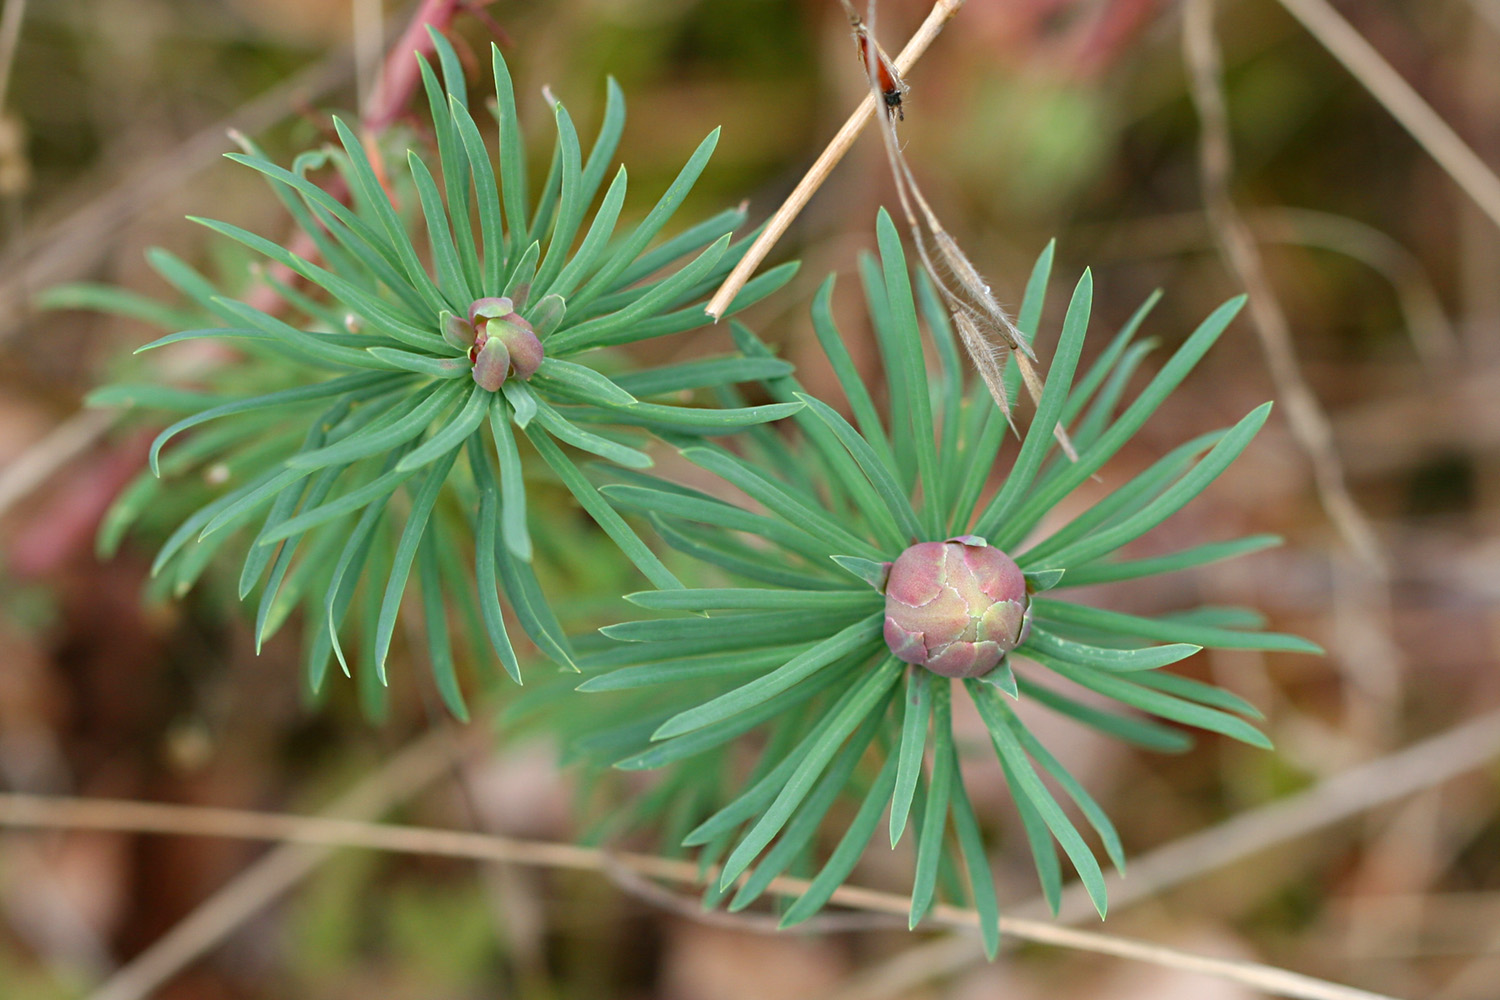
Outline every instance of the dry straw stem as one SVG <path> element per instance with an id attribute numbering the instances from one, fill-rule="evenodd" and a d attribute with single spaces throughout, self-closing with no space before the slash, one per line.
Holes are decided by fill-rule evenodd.
<path id="1" fill-rule="evenodd" d="M 1390 65 L 1326 0 L 1279 0 L 1282 4 L 1385 108 L 1496 224 L 1500 226 L 1500 178 Z"/>
<path id="2" fill-rule="evenodd" d="M 1396 752 L 1331 777 L 1306 790 L 1242 814 L 1198 833 L 1177 840 L 1131 860 L 1128 877 L 1113 875 L 1107 884 L 1112 913 L 1260 852 L 1434 787 L 1492 762 L 1500 753 L 1500 712 L 1489 713 Z M 915 947 L 868 971 L 831 1000 L 871 1000 L 904 994 L 929 981 L 953 974 L 984 959 L 980 942 L 969 936 L 944 939 Z M 1089 918 L 1095 912 L 1086 892 L 1076 882 L 1064 890 L 1057 920 L 1072 924 Z M 1011 912 L 1024 915 L 1045 914 L 1045 903 L 1038 898 L 1011 908 Z"/>
<path id="3" fill-rule="evenodd" d="M 1223 255 L 1249 294 L 1249 311 L 1294 435 L 1309 457 L 1322 505 L 1344 540 L 1375 573 L 1385 574 L 1385 557 L 1377 537 L 1348 492 L 1329 421 L 1304 378 L 1294 350 L 1290 324 L 1270 285 L 1257 244 L 1229 194 L 1233 159 L 1221 76 L 1221 57 L 1214 32 L 1212 0 L 1187 0 L 1184 10 L 1183 42 L 1192 98 L 1200 119 L 1200 171 L 1206 210 Z"/>
<path id="4" fill-rule="evenodd" d="M 92 992 L 87 1000 L 145 1000 L 192 963 L 215 948 L 238 929 L 313 872 L 334 850 L 330 845 L 284 842 L 248 867 Z M 415 739 L 331 805 L 326 815 L 354 820 L 376 818 L 422 791 L 446 773 L 465 751 L 451 728 L 445 727 Z"/>
<path id="5" fill-rule="evenodd" d="M 722 317 L 731 302 L 845 154 L 876 111 L 877 98 L 871 93 L 864 98 L 770 220 L 764 229 L 727 277 L 704 310 L 715 322 Z M 925 20 L 893 61 L 899 75 L 904 76 L 924 53 L 946 24 L 964 4 L 965 0 L 937 0 Z"/>
<path id="6" fill-rule="evenodd" d="M 335 817 L 308 817 L 228 809 L 178 806 L 105 799 L 70 799 L 0 793 L 0 824 L 15 827 L 85 829 L 236 838 L 332 847 L 349 847 L 563 869 L 605 872 L 617 865 L 637 876 L 696 886 L 717 871 L 702 872 L 697 862 L 631 853 L 614 853 L 575 845 L 522 840 L 478 833 L 376 823 Z M 1144 942 L 1074 929 L 1033 918 L 1001 917 L 1000 933 L 1021 940 L 1108 955 L 1204 974 L 1296 1000 L 1387 1000 L 1391 998 L 1255 963 L 1218 959 Z M 906 915 L 912 902 L 907 896 L 846 885 L 833 892 L 832 903 L 872 913 Z M 969 908 L 935 905 L 927 925 L 977 929 L 979 914 Z M 811 885 L 808 879 L 778 877 L 767 888 L 767 892 L 784 896 L 802 895 Z M 118 989 L 96 993 L 91 1000 L 123 1000 L 144 995 Z"/>
<path id="7" fill-rule="evenodd" d="M 892 175 L 911 235 L 926 273 L 942 297 L 966 351 L 996 405 L 1015 430 L 1004 382 L 1002 359 L 1010 351 L 1027 390 L 1035 403 L 1040 404 L 1043 382 L 1033 363 L 1037 359 L 1029 344 L 992 295 L 991 289 L 955 240 L 942 225 L 923 193 L 903 152 L 891 114 L 886 114 L 879 126 Z M 872 96 L 878 103 L 883 96 L 876 63 L 877 44 L 866 47 L 867 73 Z M 1078 456 L 1064 427 L 1059 422 L 1053 432 L 1064 452 L 1074 461 Z M 864 38 L 866 31 L 849 0 L 842 0 L 856 31 Z M 868 34 L 873 43 L 876 9 L 874 0 L 868 4 Z M 913 201 L 920 210 L 921 221 L 913 210 Z M 940 269 L 934 259 L 934 255 L 943 263 Z"/>
<path id="8" fill-rule="evenodd" d="M 1116 910 L 1265 849 L 1447 781 L 1491 761 L 1500 751 L 1500 714 L 1485 715 L 1408 748 L 1326 780 L 1310 789 L 1134 859 L 1129 880 L 1114 879 L 1109 889 Z M 244 872 L 91 996 L 89 1000 L 140 1000 L 208 950 L 312 870 L 333 845 L 354 846 L 325 828 L 316 848 L 288 842 Z M 316 820 L 219 810 L 71 799 L 0 796 L 0 826 L 73 829 L 84 828 L 287 840 L 282 834 Z M 418 741 L 332 807 L 330 815 L 377 815 L 437 778 L 453 757 L 452 737 L 440 732 Z M 955 971 L 983 957 L 977 941 L 967 937 L 920 948 L 922 961 L 913 963 L 906 952 L 887 968 L 884 981 L 889 983 L 900 962 L 912 984 Z M 567 845 L 537 845 L 547 857 L 588 858 L 588 867 L 610 872 L 630 862 L 634 856 L 608 855 Z M 1076 884 L 1064 892 L 1059 920 L 1072 923 L 1093 910 Z M 498 838 L 431 831 L 481 845 L 488 859 Z M 246 817 L 258 824 L 270 821 L 277 829 L 247 833 Z M 1041 913 L 1043 904 L 1036 900 L 1015 908 L 1018 913 Z M 635 877 L 659 874 L 654 858 L 651 870 L 626 868 Z M 857 906 L 849 888 L 836 901 Z M 384 831 L 402 828 L 364 825 L 358 829 Z"/>

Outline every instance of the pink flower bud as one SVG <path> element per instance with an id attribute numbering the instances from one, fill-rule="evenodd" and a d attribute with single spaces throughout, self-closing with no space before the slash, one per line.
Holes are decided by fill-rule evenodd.
<path id="1" fill-rule="evenodd" d="M 477 327 L 483 319 L 495 318 L 507 315 L 514 311 L 514 304 L 510 298 L 502 297 L 486 297 L 473 301 L 468 310 L 468 320 Z"/>
<path id="2" fill-rule="evenodd" d="M 509 352 L 510 360 L 517 377 L 528 380 L 544 360 L 545 354 L 542 343 L 536 336 L 530 323 L 515 312 L 502 317 L 492 318 L 484 321 L 481 334 L 491 340 L 498 339 L 504 342 Z"/>
<path id="3" fill-rule="evenodd" d="M 510 356 L 505 344 L 500 338 L 486 340 L 483 347 L 471 352 L 473 356 L 472 377 L 478 385 L 489 391 L 496 391 L 503 385 L 510 365 Z"/>
<path id="4" fill-rule="evenodd" d="M 472 323 L 445 311 L 440 314 L 440 327 L 443 338 L 449 345 L 460 351 L 466 351 L 474 344 L 476 334 Z"/>
<path id="5" fill-rule="evenodd" d="M 897 658 L 951 678 L 977 678 L 992 671 L 1010 651 L 1023 642 L 1029 630 L 1029 598 L 1023 573 L 1009 556 L 975 536 L 963 536 L 944 541 L 912 544 L 892 563 L 886 587 L 885 641 Z"/>
<path id="6" fill-rule="evenodd" d="M 468 309 L 469 321 L 473 331 L 469 357 L 474 366 L 473 377 L 477 384 L 493 391 L 501 387 L 512 367 L 517 378 L 529 379 L 543 362 L 545 355 L 542 343 L 527 320 L 514 311 L 512 300 L 504 297 L 488 297 L 474 301 Z M 457 322 L 444 326 L 456 326 L 464 321 L 449 317 Z"/>

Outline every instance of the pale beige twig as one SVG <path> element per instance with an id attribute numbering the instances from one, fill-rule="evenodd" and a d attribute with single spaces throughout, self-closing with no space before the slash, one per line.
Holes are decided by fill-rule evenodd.
<path id="1" fill-rule="evenodd" d="M 97 196 L 82 202 L 80 207 L 1 258 L 0 263 L 0 344 L 16 332 L 30 295 L 57 282 L 75 279 L 95 263 L 110 247 L 109 236 L 143 210 L 179 188 L 231 147 L 225 133 L 231 128 L 254 134 L 284 119 L 294 107 L 319 99 L 347 80 L 351 61 L 347 49 L 313 65 L 253 98 L 227 117 L 196 132 L 181 143 L 148 160 Z M 85 186 L 97 187 L 97 180 Z"/>
<path id="2" fill-rule="evenodd" d="M 16 52 L 27 7 L 27 0 L 8 0 L 3 11 L 0 15 L 0 111 L 5 108 Z"/>
<path id="3" fill-rule="evenodd" d="M 1106 879 L 1111 913 L 1271 848 L 1444 783 L 1487 764 L 1500 755 L 1500 712 L 1492 712 L 1371 762 L 1351 768 L 1304 791 L 1241 814 L 1205 830 L 1177 840 L 1130 860 L 1127 877 L 1116 874 Z M 904 994 L 931 980 L 951 975 L 984 959 L 982 948 L 971 935 L 918 946 L 868 971 L 838 994 L 837 1000 L 871 1000 Z M 1096 911 L 1086 891 L 1076 882 L 1064 889 L 1057 919 L 1070 924 L 1090 919 Z M 1047 912 L 1045 901 L 1036 898 L 1010 909 L 1018 915 L 1040 915 Z"/>
<path id="4" fill-rule="evenodd" d="M 1460 339 L 1422 262 L 1412 251 L 1383 231 L 1351 217 L 1313 209 L 1280 206 L 1242 210 L 1257 242 L 1322 250 L 1346 256 L 1372 269 L 1390 284 L 1408 334 L 1418 355 L 1429 366 L 1440 370 L 1455 363 L 1459 355 Z M 1161 256 L 1217 249 L 1202 211 L 1190 211 L 1138 218 L 1099 226 L 1081 227 L 1083 237 L 1096 236 L 1103 240 L 1096 249 L 1095 258 L 1140 260 Z"/>
<path id="5" fill-rule="evenodd" d="M 240 873 L 154 943 L 121 968 L 89 996 L 87 1000 L 145 1000 L 186 967 L 216 947 L 235 930 L 315 870 L 331 854 L 331 846 L 285 842 Z M 459 750 L 453 732 L 445 727 L 417 739 L 356 785 L 329 808 L 328 815 L 350 819 L 376 818 L 443 776 Z"/>
<path id="6" fill-rule="evenodd" d="M 694 885 L 718 873 L 714 867 L 703 873 L 695 862 L 635 853 L 615 853 L 577 845 L 531 841 L 470 832 L 367 822 L 335 817 L 308 817 L 249 811 L 111 800 L 0 794 L 0 826 L 106 830 L 223 837 L 333 847 L 348 847 L 597 872 L 617 864 L 638 876 Z M 1219 959 L 1134 940 L 1074 929 L 1042 920 L 1019 917 L 1001 917 L 1000 932 L 1016 939 L 1119 957 L 1217 977 L 1274 995 L 1305 1000 L 1391 1000 L 1381 995 L 1254 963 Z M 834 890 L 832 904 L 873 913 L 906 914 L 911 906 L 909 896 L 846 885 Z M 925 925 L 977 930 L 979 915 L 973 910 L 947 905 L 934 906 Z M 803 894 L 810 886 L 810 880 L 781 876 L 769 883 L 766 892 L 787 897 Z M 119 990 L 98 993 L 90 1000 L 123 1000 L 144 994 Z"/>
<path id="7" fill-rule="evenodd" d="M 780 207 L 710 300 L 704 311 L 715 321 L 722 317 L 737 294 L 848 150 L 875 112 L 877 103 L 874 95 L 867 95 L 861 102 Z M 904 76 L 924 53 L 946 24 L 964 4 L 965 0 L 937 0 L 924 22 L 893 61 L 899 73 Z"/>
<path id="8" fill-rule="evenodd" d="M 0 517 L 4 516 L 12 507 L 75 458 L 93 446 L 117 423 L 122 410 L 83 410 L 68 417 L 0 470 Z"/>
<path id="9" fill-rule="evenodd" d="M 1500 178 L 1394 69 L 1326 0 L 1279 0 L 1282 4 L 1385 108 L 1470 197 L 1490 219 L 1500 226 Z"/>
<path id="10" fill-rule="evenodd" d="M 1344 540 L 1374 572 L 1385 573 L 1383 548 L 1348 490 L 1330 426 L 1318 400 L 1304 378 L 1294 349 L 1290 325 L 1267 277 L 1258 246 L 1231 198 L 1229 185 L 1234 163 L 1221 80 L 1221 59 L 1214 31 L 1212 0 L 1188 0 L 1184 8 L 1183 43 L 1192 99 L 1200 119 L 1200 172 L 1206 209 L 1224 257 L 1249 294 L 1249 311 L 1293 434 L 1310 459 L 1321 504 Z"/>

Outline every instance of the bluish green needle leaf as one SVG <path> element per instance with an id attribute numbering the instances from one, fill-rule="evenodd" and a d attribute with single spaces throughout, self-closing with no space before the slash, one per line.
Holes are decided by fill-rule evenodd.
<path id="1" fill-rule="evenodd" d="M 1075 625 L 1170 643 L 1190 643 L 1211 648 L 1236 649 L 1258 649 L 1270 651 L 1297 652 L 1322 655 L 1322 647 L 1296 636 L 1263 632 L 1244 632 L 1222 627 L 1166 618 L 1153 619 L 1105 609 L 1091 608 L 1050 599 L 1036 598 L 1033 602 L 1034 614 L 1040 622 L 1053 621 L 1066 625 Z"/>
<path id="2" fill-rule="evenodd" d="M 1278 546 L 1283 540 L 1276 535 L 1255 535 L 1226 542 L 1205 544 L 1165 556 L 1114 562 L 1095 562 L 1071 568 L 1067 572 L 1065 587 L 1081 586 L 1147 577 L 1197 567 Z"/>
<path id="3" fill-rule="evenodd" d="M 789 362 L 772 358 L 759 359 L 735 356 L 699 360 L 624 374 L 613 379 L 615 386 L 636 397 L 662 395 L 715 386 L 777 378 L 791 374 L 795 367 Z"/>
<path id="4" fill-rule="evenodd" d="M 650 468 L 655 464 L 648 454 L 593 433 L 584 430 L 565 418 L 545 401 L 535 399 L 536 419 L 543 430 L 569 445 L 607 459 L 625 467 L 639 469 Z M 534 444 L 543 434 L 527 434 Z"/>
<path id="5" fill-rule="evenodd" d="M 854 459 L 875 490 L 895 524 L 900 536 L 909 542 L 924 537 L 922 527 L 907 495 L 868 444 L 835 410 L 813 397 L 800 393 L 796 396 L 829 428 Z"/>
<path id="6" fill-rule="evenodd" d="M 1142 685 L 1117 674 L 1110 674 L 1042 654 L 1033 653 L 1034 658 L 1063 677 L 1123 703 L 1169 720 L 1220 733 L 1254 746 L 1270 749 L 1272 745 L 1265 735 L 1241 719 L 1216 709 L 1196 704 Z"/>
<path id="7" fill-rule="evenodd" d="M 806 920 L 817 913 L 849 876 L 868 845 L 888 801 L 896 778 L 896 757 L 888 756 L 881 770 L 865 796 L 861 806 L 835 850 L 803 894 L 782 916 L 779 926 L 784 929 Z"/>
<path id="8" fill-rule="evenodd" d="M 427 230 L 430 247 L 438 278 L 438 286 L 445 300 L 454 307 L 462 308 L 478 297 L 470 286 L 448 223 L 444 202 L 430 171 L 414 151 L 409 150 L 407 156 L 409 168 L 416 188 Z"/>
<path id="9" fill-rule="evenodd" d="M 426 474 L 412 499 L 412 503 L 395 550 L 390 575 L 385 586 L 375 633 L 376 641 L 374 661 L 383 683 L 387 683 L 385 666 L 396 623 L 396 617 L 411 569 L 437 499 L 458 454 L 456 445 L 434 464 Z"/>
<path id="10" fill-rule="evenodd" d="M 483 624 L 490 643 L 506 672 L 517 684 L 521 683 L 519 663 L 505 626 L 503 611 L 499 601 L 499 583 L 497 571 L 497 541 L 500 504 L 499 490 L 487 459 L 472 438 L 468 447 L 469 461 L 479 488 L 480 499 L 475 536 L 475 575 Z"/>
<path id="11" fill-rule="evenodd" d="M 957 770 L 953 744 L 950 684 L 938 683 L 932 695 L 932 718 L 934 761 L 918 834 L 918 847 L 908 924 L 909 929 L 913 929 L 921 922 L 931 905 L 936 887 L 939 862 L 943 855 L 947 814 Z"/>
<path id="12" fill-rule="evenodd" d="M 881 597 L 868 591 L 836 590 L 787 590 L 763 588 L 728 588 L 724 589 L 687 589 L 639 592 L 624 595 L 624 599 L 637 606 L 659 610 L 699 611 L 729 610 L 867 609 L 881 602 Z"/>
<path id="13" fill-rule="evenodd" d="M 1086 332 L 1092 305 L 1093 282 L 1091 272 L 1086 269 L 1076 287 L 1064 320 L 1062 336 L 1048 370 L 1040 402 L 1016 460 L 1001 489 L 979 517 L 975 531 L 983 537 L 991 538 L 1016 508 L 1031 485 L 1053 443 L 1055 430 L 1067 398 Z"/>
<path id="14" fill-rule="evenodd" d="M 830 275 L 820 287 L 814 299 L 812 314 L 814 330 L 824 354 L 830 363 L 853 413 L 864 439 L 893 476 L 896 472 L 895 460 L 873 401 L 836 326 L 832 315 L 831 300 L 836 276 Z"/>
<path id="15" fill-rule="evenodd" d="M 877 235 L 891 324 L 891 342 L 895 351 L 894 370 L 888 364 L 887 373 L 892 385 L 892 408 L 909 420 L 919 475 L 925 500 L 923 504 L 923 522 L 932 537 L 942 533 L 941 513 L 935 501 L 941 494 L 932 413 L 912 286 L 900 238 L 894 222 L 883 208 L 877 215 Z"/>
<path id="16" fill-rule="evenodd" d="M 526 489 L 523 469 L 517 445 L 510 427 L 508 405 L 503 395 L 495 394 L 490 407 L 489 418 L 499 469 L 499 485 L 501 504 L 501 534 L 507 548 L 518 558 L 529 562 L 532 557 L 532 547 L 527 518 Z"/>
<path id="17" fill-rule="evenodd" d="M 570 298 L 570 308 L 580 309 L 589 302 L 614 288 L 614 284 L 657 234 L 686 197 L 702 172 L 718 141 L 719 130 L 715 129 L 702 142 L 658 202 L 631 234 L 622 241 L 602 268 L 586 282 L 577 295 Z"/>
<path id="18" fill-rule="evenodd" d="M 680 589 L 682 585 L 649 548 L 599 493 L 583 474 L 546 434 L 531 436 L 533 446 L 582 506 L 621 550 L 654 585 L 665 590 Z"/>
<path id="19" fill-rule="evenodd" d="M 516 107 L 513 84 L 505 61 L 497 45 L 492 45 L 492 71 L 495 82 L 497 102 L 495 112 L 499 127 L 499 159 L 506 224 L 510 240 L 509 251 L 512 257 L 519 257 L 524 247 L 528 210 L 527 200 L 526 157 Z"/>
<path id="20" fill-rule="evenodd" d="M 410 472 L 453 452 L 471 435 L 479 428 L 484 421 L 494 395 L 479 385 L 470 386 L 468 398 L 462 408 L 426 440 L 405 456 L 397 466 L 397 472 Z"/>
<path id="21" fill-rule="evenodd" d="M 789 646 L 779 646 L 736 653 L 681 658 L 617 669 L 590 677 L 576 688 L 580 691 L 599 691 L 622 690 L 659 684 L 696 680 L 730 674 L 775 668 L 792 659 L 806 648 L 806 644 Z M 580 661 L 581 668 L 588 672 L 591 666 L 587 657 Z"/>
<path id="22" fill-rule="evenodd" d="M 1061 565 L 1088 562 L 1106 555 L 1143 534 L 1179 510 L 1200 493 L 1224 471 L 1245 449 L 1268 417 L 1272 404 L 1268 402 L 1255 409 L 1230 430 L 1196 466 L 1149 504 L 1117 524 L 1103 529 L 1054 553 L 1050 559 Z"/>
<path id="23" fill-rule="evenodd" d="M 634 396 L 615 382 L 591 368 L 563 360 L 549 357 L 542 362 L 534 377 L 540 380 L 537 384 L 553 389 L 571 398 L 586 402 L 629 406 L 638 402 Z"/>
<path id="24" fill-rule="evenodd" d="M 544 294 L 561 271 L 566 257 L 572 246 L 593 192 L 581 191 L 584 182 L 579 141 L 570 117 L 559 102 L 554 107 L 554 115 L 559 137 L 559 149 L 561 153 L 561 186 L 556 220 L 549 240 L 547 253 L 538 269 L 534 285 L 534 298 Z"/>
<path id="25" fill-rule="evenodd" d="M 295 387 L 228 402 L 202 410 L 173 424 L 160 433 L 153 441 L 149 455 L 152 471 L 160 475 L 160 451 L 173 437 L 185 430 L 222 417 L 271 408 L 277 408 L 318 401 L 371 386 L 383 381 L 389 377 L 378 373 L 363 373 Z"/>
<path id="26" fill-rule="evenodd" d="M 1182 643 L 1132 649 L 1118 649 L 1099 647 L 1063 639 L 1048 632 L 1043 628 L 1035 626 L 1018 652 L 1024 655 L 1033 649 L 1070 662 L 1116 672 L 1152 670 L 1178 662 L 1200 651 L 1202 646 Z"/>
<path id="27" fill-rule="evenodd" d="M 1101 918 L 1105 915 L 1107 904 L 1103 875 L 1093 854 L 1036 773 L 1030 761 L 1007 723 L 1007 707 L 999 693 L 993 687 L 970 680 L 966 685 L 985 723 L 998 754 L 1008 766 L 1007 776 L 1013 781 L 1013 790 L 1024 796 L 1037 811 L 1072 863 Z"/>
<path id="28" fill-rule="evenodd" d="M 811 843 L 820 825 L 838 797 L 844 790 L 861 758 L 871 744 L 881 720 L 880 716 L 871 714 L 837 755 L 831 765 L 761 862 L 735 895 L 728 908 L 731 913 L 741 910 L 760 896 L 777 876 L 783 873 Z"/>
<path id="29" fill-rule="evenodd" d="M 998 952 L 999 940 L 999 906 L 993 877 L 979 826 L 962 780 L 953 781 L 951 812 L 956 833 L 968 872 L 974 905 L 979 917 L 979 928 L 986 955 L 992 962 Z M 953 758 L 952 767 L 957 773 L 958 763 L 956 752 L 950 744 L 950 754 Z"/>
<path id="30" fill-rule="evenodd" d="M 1264 719 L 1264 715 L 1253 704 L 1225 689 L 1185 677 L 1163 672 L 1153 672 L 1130 678 L 1133 682 L 1193 701 L 1258 720 Z"/>
<path id="31" fill-rule="evenodd" d="M 848 626 L 767 674 L 690 710 L 676 714 L 660 726 L 652 735 L 652 740 L 661 740 L 713 725 L 775 697 L 829 664 L 866 646 L 873 647 L 879 637 L 883 613 L 869 616 Z M 732 629 L 731 619 L 724 623 Z"/>
<path id="32" fill-rule="evenodd" d="M 890 844 L 894 848 L 902 835 L 910 812 L 925 753 L 931 710 L 933 677 L 926 669 L 908 668 L 906 681 L 903 718 L 889 825 Z"/>
<path id="33" fill-rule="evenodd" d="M 888 563 L 875 561 L 846 555 L 831 555 L 830 559 L 845 570 L 868 584 L 876 591 L 883 594 L 890 567 Z"/>
<path id="34" fill-rule="evenodd" d="M 991 538 L 992 543 L 1004 547 L 1025 535 L 1047 511 L 1052 509 L 1075 488 L 1095 473 L 1136 432 L 1190 371 L 1224 331 L 1243 306 L 1245 299 L 1241 296 L 1227 302 L 1205 319 L 1118 419 L 1092 444 L 1084 448 L 1076 461 L 1062 469 L 1028 497 L 1017 509 L 1007 525 L 1003 541 Z"/>
<path id="35" fill-rule="evenodd" d="M 882 711 L 897 681 L 902 663 L 889 656 L 880 666 L 866 674 L 830 712 L 826 720 L 806 743 L 805 751 L 796 755 L 797 764 L 771 804 L 734 848 L 720 872 L 719 883 L 723 887 L 733 884 L 765 846 L 777 835 L 826 767 L 836 750 L 869 713 Z"/>
<path id="36" fill-rule="evenodd" d="M 367 353 L 392 367 L 441 379 L 462 379 L 469 375 L 473 366 L 466 357 L 434 357 L 393 348 L 371 347 L 365 349 Z"/>

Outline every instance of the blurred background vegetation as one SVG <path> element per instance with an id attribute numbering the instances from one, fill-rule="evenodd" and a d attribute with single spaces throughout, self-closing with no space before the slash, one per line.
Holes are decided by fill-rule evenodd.
<path id="1" fill-rule="evenodd" d="M 143 462 L 144 441 L 78 409 L 84 391 L 130 368 L 129 351 L 156 333 L 135 321 L 33 309 L 32 296 L 57 281 L 97 280 L 164 295 L 142 252 L 160 244 L 207 269 L 245 266 L 181 217 L 201 212 L 272 235 L 289 227 L 260 178 L 221 159 L 228 125 L 253 133 L 280 160 L 326 138 L 328 110 L 356 110 L 381 53 L 410 18 L 413 3 L 352 0 L 33 0 L 20 27 L 0 124 L 0 778 L 6 790 L 313 812 L 358 783 L 382 782 L 402 821 L 562 841 L 578 836 L 568 775 L 549 744 L 493 723 L 398 795 L 389 784 L 414 739 L 447 725 L 422 670 L 396 670 L 392 718 L 372 727 L 345 682 L 316 710 L 301 697 L 295 636 L 280 637 L 259 657 L 225 578 L 178 602 L 141 602 L 152 539 L 101 565 L 91 542 L 102 509 Z M 1269 754 L 1210 738 L 1182 758 L 1145 755 L 1041 718 L 1042 735 L 1109 810 L 1134 856 L 1482 714 L 1500 699 L 1500 233 L 1387 113 L 1275 0 L 1225 0 L 1217 10 L 1235 165 L 1232 194 L 1261 245 L 1309 384 L 1328 412 L 1349 485 L 1389 554 L 1389 578 L 1365 570 L 1330 525 L 1282 407 L 1247 456 L 1142 551 L 1268 530 L 1288 537 L 1283 550 L 1177 577 L 1150 592 L 1100 587 L 1100 604 L 1150 612 L 1199 602 L 1248 604 L 1330 648 L 1327 660 L 1225 652 L 1187 665 L 1258 703 L 1278 751 Z M 233 921 L 223 941 L 152 994 L 167 998 L 764 997 L 1252 997 L 1244 989 L 1112 960 L 1028 949 L 989 967 L 897 927 L 806 937 L 696 921 L 621 891 L 600 877 L 344 851 Z M 1093 265 L 1099 330 L 1115 328 L 1154 287 L 1169 293 L 1147 328 L 1169 348 L 1239 285 L 1217 252 L 1198 175 L 1199 129 L 1181 56 L 1181 9 L 1167 0 L 970 0 L 911 75 L 901 140 L 941 218 L 1011 305 L 1038 250 L 1056 236 L 1062 275 Z M 843 12 L 833 0 L 501 0 L 455 18 L 450 34 L 476 52 L 500 39 L 541 157 L 549 147 L 543 85 L 565 98 L 585 135 L 598 123 L 607 73 L 620 80 L 631 109 L 622 148 L 639 214 L 711 127 L 725 126 L 719 149 L 681 219 L 748 201 L 752 220 L 774 210 L 865 90 Z M 1500 965 L 1500 807 L 1493 766 L 1245 859 L 1111 914 L 1109 931 L 1292 968 L 1398 995 L 1491 998 Z M 212 839 L 0 832 L 0 996 L 43 999 L 88 996 L 226 885 L 266 889 L 274 875 L 234 881 L 266 848 Z M 1494 0 L 1340 0 L 1339 10 L 1491 166 L 1500 166 L 1500 5 Z M 805 261 L 798 281 L 748 319 L 825 389 L 806 314 L 812 288 L 833 270 L 852 327 L 855 251 L 872 245 L 875 207 L 895 197 L 877 137 L 860 140 L 771 257 Z M 1251 323 L 1242 319 L 1129 449 L 1113 480 L 1277 393 Z M 618 613 L 608 598 L 637 587 L 631 572 L 558 504 L 551 564 L 584 622 Z M 928 11 L 924 0 L 883 0 L 877 26 L 892 52 Z M 1002 905 L 1034 894 L 1029 858 L 1001 848 Z M 689 355 L 729 348 L 726 331 L 707 329 L 654 349 Z M 1017 828 L 999 780 L 975 808 L 997 829 Z M 874 850 L 856 882 L 874 884 L 905 856 Z M 903 978 L 889 960 L 906 956 L 922 974 Z"/>

